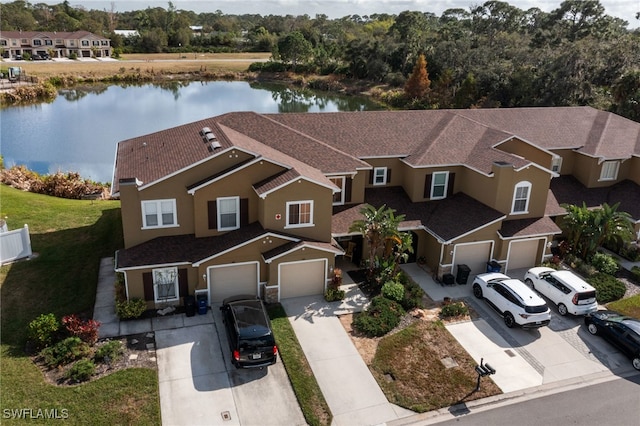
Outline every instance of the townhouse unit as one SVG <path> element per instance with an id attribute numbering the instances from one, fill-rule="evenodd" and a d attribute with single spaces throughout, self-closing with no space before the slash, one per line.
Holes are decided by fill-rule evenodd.
<path id="1" fill-rule="evenodd" d="M 86 31 L 64 32 L 24 31 L 0 31 L 0 46 L 3 50 L 3 58 L 13 58 L 26 54 L 44 56 L 48 55 L 52 58 L 62 58 L 69 57 L 75 54 L 78 58 L 104 57 L 109 58 L 113 52 L 110 43 L 110 39 Z"/>
<path id="2" fill-rule="evenodd" d="M 145 298 L 150 308 L 179 303 L 186 294 L 206 295 L 213 304 L 232 294 L 257 294 L 269 301 L 312 294 L 322 294 L 333 273 L 336 257 L 346 255 L 357 264 L 368 252 L 362 236 L 348 231 L 364 204 L 389 207 L 406 216 L 399 229 L 412 233 L 414 251 L 408 262 L 423 262 L 440 277 L 464 265 L 474 274 L 486 271 L 488 262 L 499 263 L 503 271 L 533 266 L 551 255 L 552 240 L 561 233 L 557 219 L 564 214 L 563 203 L 587 203 L 591 206 L 621 201 L 620 209 L 632 215 L 636 231 L 640 233 L 640 123 L 588 107 L 268 114 L 234 112 L 119 142 L 117 149 L 112 192 L 121 199 L 125 247 L 116 253 L 116 270 L 124 273 L 128 298 Z"/>

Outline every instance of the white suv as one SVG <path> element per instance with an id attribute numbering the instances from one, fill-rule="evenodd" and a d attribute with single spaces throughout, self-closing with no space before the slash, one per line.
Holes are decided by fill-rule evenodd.
<path id="1" fill-rule="evenodd" d="M 550 311 L 544 300 L 522 282 L 500 273 L 491 272 L 477 275 L 473 283 L 473 293 L 475 297 L 486 300 L 494 309 L 502 315 L 506 326 L 510 328 L 517 324 L 524 328 L 536 328 L 547 326 L 550 321 Z"/>
<path id="2" fill-rule="evenodd" d="M 596 298 L 596 289 L 571 272 L 564 270 L 557 270 L 546 267 L 536 267 L 528 270 L 525 276 L 525 281 L 531 288 L 536 290 L 551 300 L 558 308 L 558 312 L 563 316 L 569 313 L 576 315 L 585 315 L 589 313 L 594 312 L 598 309 Z"/>

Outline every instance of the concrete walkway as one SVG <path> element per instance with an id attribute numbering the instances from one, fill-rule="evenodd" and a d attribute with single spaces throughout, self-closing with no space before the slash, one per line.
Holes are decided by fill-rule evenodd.
<path id="1" fill-rule="evenodd" d="M 326 302 L 322 296 L 311 296 L 283 300 L 282 303 L 327 403 L 333 415 L 333 425 L 339 426 L 374 425 L 397 419 L 414 414 L 413 412 L 389 403 L 385 396 L 344 329 L 337 315 L 361 311 L 369 301 L 345 273 L 343 287 L 348 289 L 346 299 L 340 302 Z"/>

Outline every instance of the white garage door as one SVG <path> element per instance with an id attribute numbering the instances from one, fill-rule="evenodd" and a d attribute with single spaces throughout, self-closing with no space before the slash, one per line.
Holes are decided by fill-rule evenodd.
<path id="1" fill-rule="evenodd" d="M 512 242 L 511 241 L 510 246 L 507 267 L 510 270 L 522 268 L 529 268 L 535 266 L 539 261 L 538 250 L 540 239 L 537 240 L 532 240 Z"/>
<path id="2" fill-rule="evenodd" d="M 280 298 L 288 298 L 312 295 L 324 295 L 325 281 L 326 260 L 325 259 L 311 261 L 286 263 L 280 264 Z"/>
<path id="3" fill-rule="evenodd" d="M 482 273 L 486 272 L 487 263 L 490 259 L 491 253 L 491 242 L 481 242 L 483 243 L 461 244 L 455 246 L 454 259 L 454 268 L 452 274 L 457 275 L 457 265 L 465 264 L 471 269 L 469 280 L 471 282 L 473 276 Z"/>
<path id="4" fill-rule="evenodd" d="M 242 294 L 256 295 L 258 290 L 258 263 L 248 263 L 242 264 L 209 268 L 209 283 L 211 291 L 211 299 L 212 303 L 220 302 L 227 297 Z"/>

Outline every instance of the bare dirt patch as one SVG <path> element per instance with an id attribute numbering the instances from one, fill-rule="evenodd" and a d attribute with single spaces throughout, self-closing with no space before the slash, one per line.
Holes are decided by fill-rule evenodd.
<path id="1" fill-rule="evenodd" d="M 132 368 L 144 368 L 157 370 L 155 343 L 155 338 L 153 333 L 145 333 L 113 339 L 107 339 L 97 342 L 92 348 L 92 352 L 90 357 L 103 345 L 116 339 L 122 343 L 123 353 L 115 360 L 109 360 L 106 362 L 101 362 L 95 361 L 96 369 L 95 374 L 87 381 L 92 381 L 125 369 Z M 33 361 L 42 371 L 46 381 L 51 384 L 61 386 L 71 386 L 79 384 L 65 376 L 70 369 L 74 363 L 52 368 L 47 367 L 40 356 L 33 356 Z"/>

